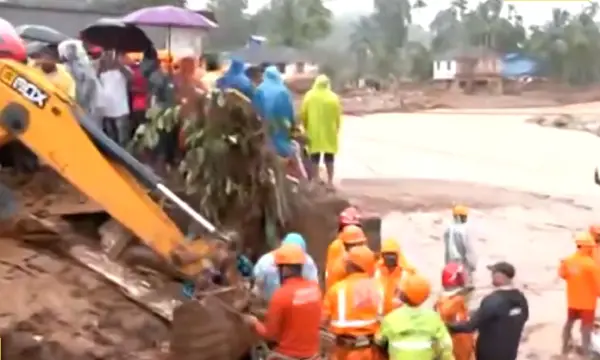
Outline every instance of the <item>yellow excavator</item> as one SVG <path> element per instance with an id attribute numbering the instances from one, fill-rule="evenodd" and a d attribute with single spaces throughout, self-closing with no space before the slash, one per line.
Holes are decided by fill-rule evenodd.
<path id="1" fill-rule="evenodd" d="M 168 199 L 192 219 L 218 237 L 217 229 L 167 187 L 152 171 L 105 135 L 100 127 L 85 115 L 73 101 L 59 91 L 40 73 L 23 64 L 10 60 L 0 59 L 0 144 L 16 139 L 36 154 L 43 163 L 51 167 L 80 191 L 102 207 L 112 218 L 117 219 L 126 228 L 185 275 L 193 278 L 208 265 L 203 260 L 210 251 L 210 245 L 205 241 L 189 241 L 149 193 L 154 192 Z"/>
<path id="2" fill-rule="evenodd" d="M 69 97 L 56 88 L 42 73 L 21 62 L 6 58 L 0 32 L 0 148 L 16 142 L 35 154 L 41 164 L 54 172 L 40 171 L 32 175 L 53 176 L 57 174 L 74 187 L 83 201 L 67 211 L 44 201 L 35 206 L 24 204 L 25 211 L 17 211 L 21 217 L 25 215 L 36 223 L 58 235 L 63 252 L 118 286 L 127 296 L 165 319 L 173 322 L 173 336 L 170 346 L 173 359 L 182 360 L 192 359 L 231 360 L 239 359 L 253 344 L 253 334 L 241 324 L 240 310 L 247 305 L 248 292 L 238 280 L 237 271 L 223 271 L 235 268 L 235 262 L 228 262 L 228 269 L 221 268 L 221 284 L 211 287 L 206 280 L 223 261 L 223 253 L 231 259 L 231 241 L 173 191 L 150 169 L 105 135 L 100 126 L 92 119 Z M 288 230 L 302 232 L 309 241 L 308 246 L 318 265 L 323 263 L 328 243 L 335 235 L 337 213 L 349 204 L 340 197 L 320 196 L 306 211 L 288 224 Z M 153 284 L 151 274 L 134 270 L 122 260 L 125 250 L 135 240 L 145 245 L 140 248 L 151 250 L 168 270 L 168 276 Z M 64 219 L 73 216 L 102 212 L 101 221 L 93 230 L 100 238 L 100 242 L 91 242 L 89 237 L 79 236 Z M 206 230 L 202 238 L 188 239 L 170 213 L 174 210 Z M 195 296 L 199 301 L 183 301 L 180 281 L 173 281 L 173 277 L 208 286 Z M 14 200 L 0 185 L 0 219 L 6 219 L 15 213 Z M 20 192 L 10 177 L 7 182 L 2 169 L 0 177 L 13 192 Z M 163 202 L 169 203 L 171 209 L 166 211 Z"/>
<path id="3" fill-rule="evenodd" d="M 79 247 L 70 248 L 71 256 L 119 285 L 127 295 L 142 303 L 151 295 L 143 280 L 131 275 L 127 281 L 123 279 L 126 268 L 113 261 L 131 240 L 132 235 L 158 254 L 178 277 L 195 281 L 215 265 L 210 261 L 215 249 L 228 240 L 210 223 L 172 191 L 147 167 L 110 139 L 72 100 L 58 90 L 37 70 L 18 62 L 7 59 L 0 59 L 0 145 L 16 140 L 33 152 L 43 164 L 50 167 L 112 218 L 111 223 L 122 229 L 127 234 L 109 244 L 106 255 Z M 166 199 L 180 211 L 204 228 L 211 239 L 187 239 L 180 228 L 158 203 L 157 198 Z M 172 297 L 166 295 L 159 299 L 146 300 L 146 305 L 163 317 L 170 318 L 174 307 L 171 302 Z M 8 201 L 4 208 L 15 207 Z"/>

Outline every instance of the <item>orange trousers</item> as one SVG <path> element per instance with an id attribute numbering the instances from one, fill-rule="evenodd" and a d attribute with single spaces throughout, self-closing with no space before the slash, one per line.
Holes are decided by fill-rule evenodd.
<path id="1" fill-rule="evenodd" d="M 453 352 L 456 360 L 470 360 L 474 359 L 474 343 L 475 343 L 473 334 L 456 334 L 452 336 L 453 344 Z"/>
<path id="2" fill-rule="evenodd" d="M 381 353 L 379 349 L 374 346 L 357 349 L 352 349 L 345 347 L 341 347 L 336 345 L 333 349 L 331 354 L 330 359 L 335 360 L 384 360 L 384 357 Z"/>

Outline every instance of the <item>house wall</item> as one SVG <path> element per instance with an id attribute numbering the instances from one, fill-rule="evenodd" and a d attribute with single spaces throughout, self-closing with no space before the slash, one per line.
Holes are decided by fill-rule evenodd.
<path id="1" fill-rule="evenodd" d="M 502 68 L 502 62 L 500 58 L 495 56 L 485 56 L 487 57 L 473 58 L 466 58 L 458 60 L 458 65 L 456 74 L 459 76 L 472 76 L 481 75 L 485 76 L 492 75 L 497 75 L 501 74 Z"/>
<path id="2" fill-rule="evenodd" d="M 500 58 L 496 57 L 486 57 L 479 59 L 473 71 L 477 74 L 500 74 L 502 70 L 502 62 Z"/>
<path id="3" fill-rule="evenodd" d="M 12 23 L 15 27 L 20 25 L 29 24 L 35 24 L 49 26 L 70 36 L 77 37 L 80 31 L 87 26 L 104 17 L 118 17 L 121 15 L 116 13 L 94 11 L 75 9 L 61 9 L 42 6 L 34 6 L 5 3 L 0 2 L 0 17 Z M 158 28 L 144 27 L 142 28 L 159 49 L 166 45 L 166 29 Z"/>
<path id="4" fill-rule="evenodd" d="M 433 68 L 433 80 L 449 80 L 454 79 L 457 71 L 457 62 L 453 60 L 438 60 L 434 61 Z"/>

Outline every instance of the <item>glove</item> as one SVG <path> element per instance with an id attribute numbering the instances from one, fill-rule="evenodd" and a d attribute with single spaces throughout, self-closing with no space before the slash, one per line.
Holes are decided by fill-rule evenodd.
<path id="1" fill-rule="evenodd" d="M 244 255 L 241 254 L 237 256 L 237 268 L 240 273 L 245 277 L 251 277 L 253 273 L 253 265 L 251 261 Z"/>
<path id="2" fill-rule="evenodd" d="M 194 282 L 190 280 L 186 280 L 183 284 L 182 288 L 182 292 L 183 296 L 189 299 L 192 299 L 195 293 L 195 284 Z"/>

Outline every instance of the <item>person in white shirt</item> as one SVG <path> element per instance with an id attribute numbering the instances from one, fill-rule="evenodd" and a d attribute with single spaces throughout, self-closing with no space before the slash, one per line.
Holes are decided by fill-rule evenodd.
<path id="1" fill-rule="evenodd" d="M 452 210 L 452 222 L 445 231 L 443 236 L 445 249 L 444 254 L 445 265 L 453 262 L 464 265 L 466 270 L 467 278 L 466 280 L 468 285 L 472 285 L 473 277 L 477 264 L 477 260 L 472 241 L 472 237 L 469 236 L 467 223 L 468 217 L 468 207 L 461 205 L 455 205 Z"/>
<path id="2" fill-rule="evenodd" d="M 125 146 L 129 140 L 130 132 L 130 119 L 129 121 L 130 110 L 128 92 L 128 83 L 132 75 L 130 70 L 125 64 L 124 55 L 115 54 L 112 50 L 104 54 L 100 61 L 99 68 L 99 77 L 103 90 L 103 109 L 104 113 L 103 126 L 104 131 L 114 140 L 121 145 Z"/>

